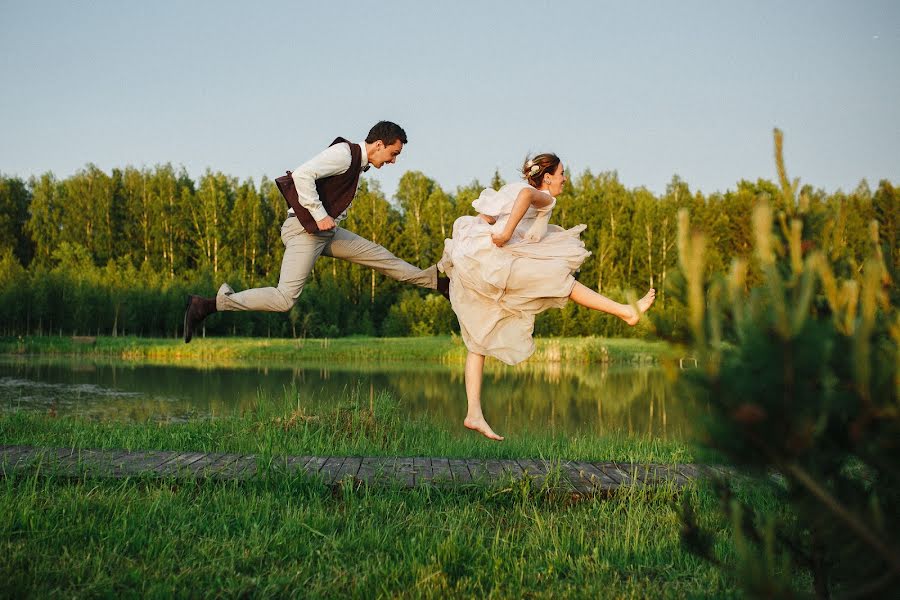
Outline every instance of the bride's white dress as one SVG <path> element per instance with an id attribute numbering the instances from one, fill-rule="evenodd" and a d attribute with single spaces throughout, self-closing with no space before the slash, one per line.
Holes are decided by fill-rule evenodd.
<path id="1" fill-rule="evenodd" d="M 590 254 L 578 236 L 587 226 L 579 225 L 567 230 L 548 224 L 555 202 L 541 210 L 530 207 L 518 225 L 512 238 L 501 248 L 492 243 L 491 233 L 503 231 L 518 193 L 529 184 L 522 182 L 504 185 L 500 190 L 486 189 L 472 205 L 478 212 L 497 218 L 493 226 L 478 216 L 463 216 L 455 221 L 451 239 L 446 239 L 443 255 L 437 267 L 450 278 L 450 300 L 459 321 L 464 342 L 469 350 L 479 354 L 492 356 L 508 364 L 516 364 L 528 358 L 534 351 L 533 331 L 535 315 L 545 310 L 564 306 L 575 284 L 574 273 Z"/>

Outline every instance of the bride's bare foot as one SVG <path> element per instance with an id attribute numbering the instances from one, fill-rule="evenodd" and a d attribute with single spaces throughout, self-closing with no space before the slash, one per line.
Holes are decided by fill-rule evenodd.
<path id="1" fill-rule="evenodd" d="M 495 433 L 483 417 L 478 418 L 466 417 L 464 421 L 464 425 L 465 427 L 478 432 L 490 439 L 500 441 L 504 440 L 504 437 Z"/>
<path id="2" fill-rule="evenodd" d="M 639 312 L 635 313 L 633 308 L 629 307 L 631 314 L 628 318 L 624 319 L 628 325 L 633 326 L 638 323 L 642 314 L 648 310 L 655 300 L 656 292 L 654 288 L 651 288 L 646 295 L 637 301 L 637 306 Z"/>

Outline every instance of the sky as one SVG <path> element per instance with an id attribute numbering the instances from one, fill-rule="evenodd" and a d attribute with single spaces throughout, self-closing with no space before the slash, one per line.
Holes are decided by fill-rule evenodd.
<path id="1" fill-rule="evenodd" d="M 527 153 L 550 151 L 560 154 L 569 173 L 616 171 L 624 185 L 662 193 L 675 174 L 705 194 L 733 189 L 739 180 L 775 179 L 772 128 L 783 129 L 788 174 L 825 191 L 853 190 L 864 177 L 873 188 L 884 178 L 900 184 L 900 1 L 858 1 L 528 1 L 430 2 L 399 0 L 322 2 L 212 1 L 95 2 L 0 1 L 0 174 L 25 178 L 49 171 L 64 179 L 91 163 L 108 172 L 115 167 L 183 166 L 196 181 L 207 168 L 243 179 L 274 178 L 303 163 L 340 135 L 360 142 L 374 123 L 384 118 L 402 124 L 410 139 L 397 163 L 368 173 L 391 198 L 404 171 L 420 170 L 449 192 L 476 179 L 486 185 L 496 169 L 507 181 L 515 179 Z"/>

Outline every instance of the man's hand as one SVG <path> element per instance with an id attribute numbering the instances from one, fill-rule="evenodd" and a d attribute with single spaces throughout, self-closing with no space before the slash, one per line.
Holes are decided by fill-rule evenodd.
<path id="1" fill-rule="evenodd" d="M 327 231 L 335 228 L 336 224 L 331 216 L 327 216 L 320 220 L 316 221 L 319 231 Z"/>

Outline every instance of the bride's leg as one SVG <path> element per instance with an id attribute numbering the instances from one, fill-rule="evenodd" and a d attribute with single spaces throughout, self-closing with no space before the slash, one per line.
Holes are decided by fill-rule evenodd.
<path id="1" fill-rule="evenodd" d="M 632 326 L 638 322 L 641 314 L 648 310 L 655 300 L 656 291 L 652 287 L 644 297 L 637 302 L 639 312 L 636 313 L 632 306 L 616 302 L 576 282 L 569 298 L 578 304 L 591 309 L 609 313 L 622 319 Z"/>
<path id="2" fill-rule="evenodd" d="M 488 424 L 483 416 L 480 397 L 484 362 L 485 356 L 470 352 L 467 356 L 465 370 L 465 384 L 468 404 L 467 415 L 464 421 L 464 426 L 468 428 L 479 432 L 490 439 L 502 441 L 503 437 L 496 434 Z"/>

